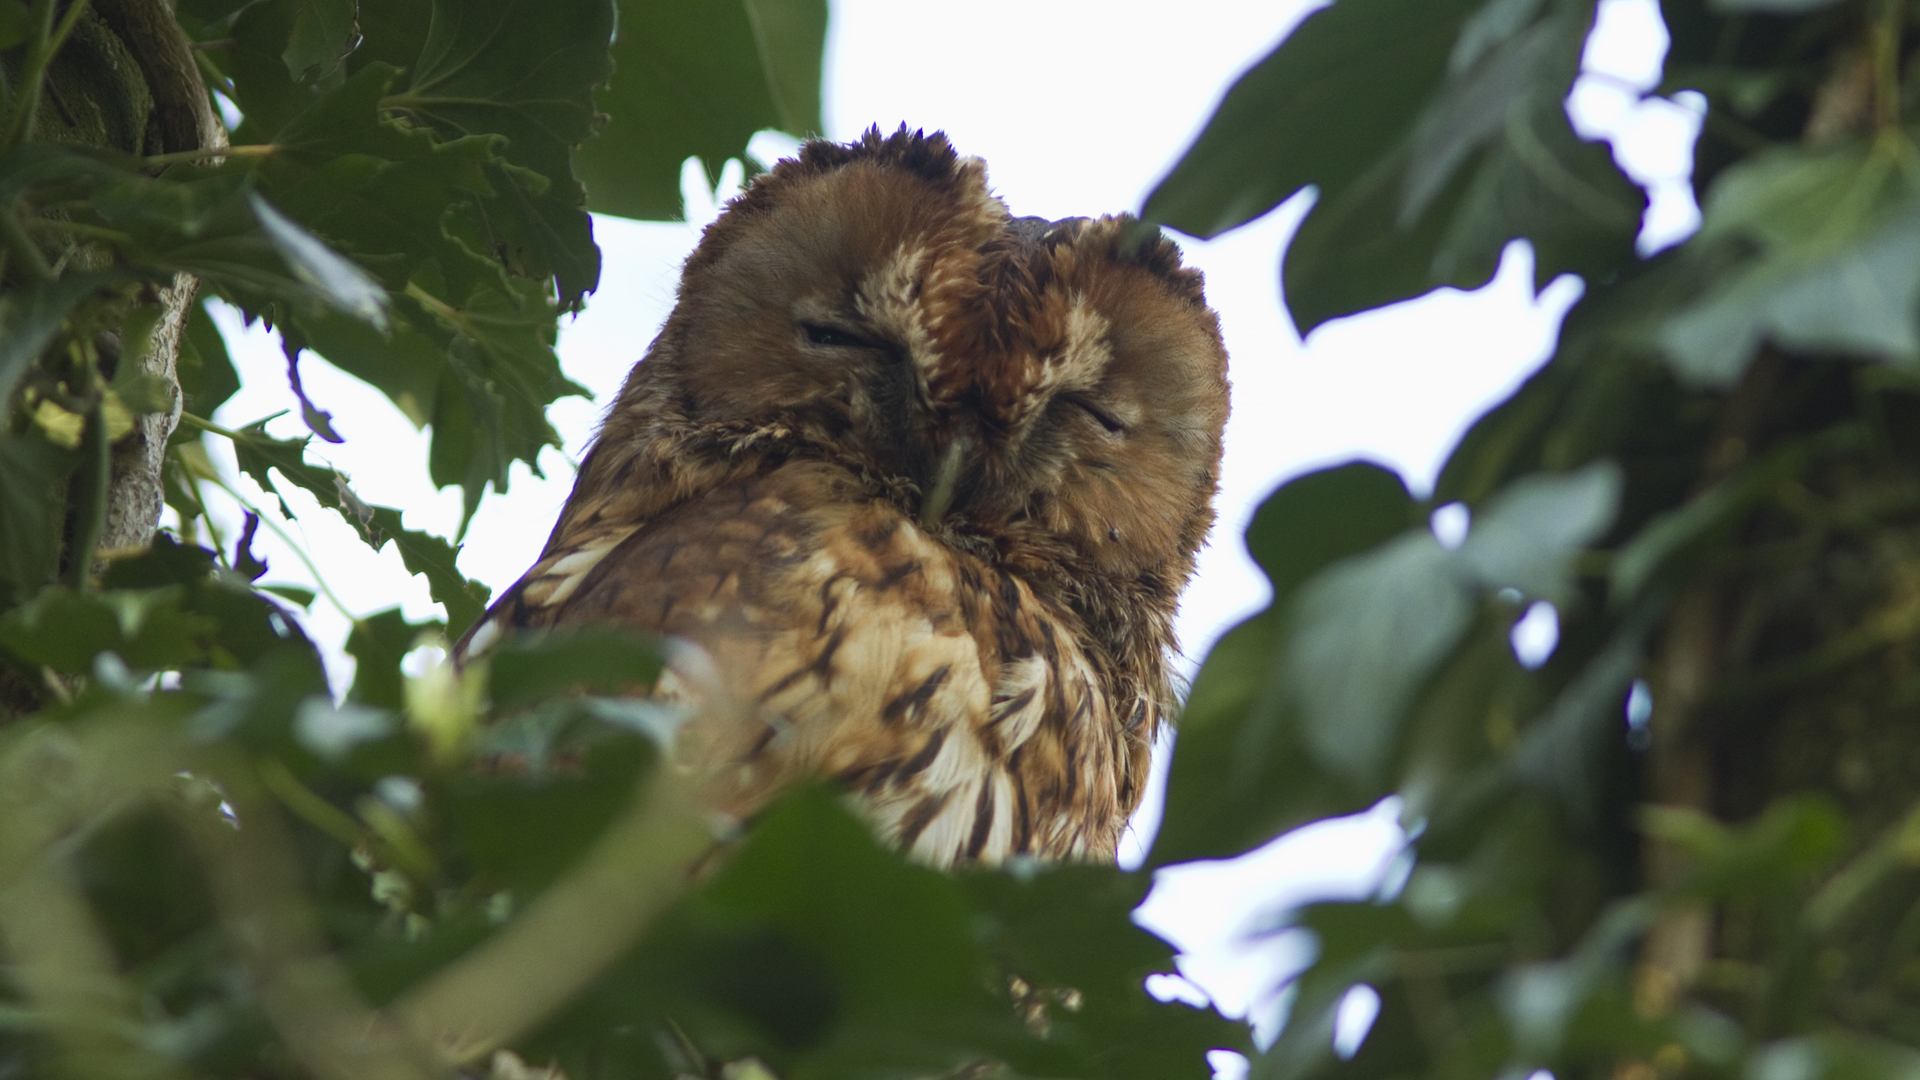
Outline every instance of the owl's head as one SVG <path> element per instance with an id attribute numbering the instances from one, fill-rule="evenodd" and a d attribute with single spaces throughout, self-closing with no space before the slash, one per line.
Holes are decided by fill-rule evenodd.
<path id="1" fill-rule="evenodd" d="M 1034 577 L 1053 573 L 1074 594 L 1153 602 L 1168 618 L 1210 522 L 1228 402 L 1225 351 L 1197 271 L 1181 268 L 1178 249 L 1153 228 L 1126 216 L 1057 221 L 1013 217 L 988 187 L 982 162 L 957 156 L 945 137 L 902 130 L 885 138 L 876 129 L 849 146 L 815 141 L 761 177 L 709 228 L 687 263 L 675 311 L 608 418 L 602 441 L 639 436 L 662 417 L 791 453 L 829 456 L 873 479 L 929 532 Z"/>

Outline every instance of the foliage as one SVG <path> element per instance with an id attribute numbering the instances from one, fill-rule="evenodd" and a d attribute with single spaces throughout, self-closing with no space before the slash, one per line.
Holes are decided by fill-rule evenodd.
<path id="1" fill-rule="evenodd" d="M 1456 447 L 1431 500 L 1414 500 L 1391 473 L 1358 463 L 1299 478 L 1272 495 L 1247 535 L 1277 594 L 1272 607 L 1223 639 L 1198 677 L 1176 751 L 1167 814 L 1151 863 L 1234 854 L 1287 828 L 1399 795 L 1412 836 L 1410 876 L 1385 898 L 1313 905 L 1297 914 L 1320 948 L 1297 984 L 1284 1032 L 1253 1064 L 1254 1078 L 1433 1076 L 1793 1077 L 1910 1075 L 1920 1035 L 1913 799 L 1916 763 L 1913 594 L 1920 393 L 1916 346 L 1916 19 L 1902 2 L 1663 0 L 1672 42 L 1661 92 L 1697 89 L 1709 103 L 1694 170 L 1705 223 L 1688 241 L 1650 258 L 1632 252 L 1639 200 L 1601 145 L 1580 143 L 1561 112 L 1596 5 L 1586 0 L 1342 0 L 1315 14 L 1229 91 L 1213 120 L 1147 203 L 1150 215 L 1206 235 L 1252 219 L 1310 183 L 1317 198 L 1284 258 L 1285 299 L 1300 329 L 1441 285 L 1478 286 L 1509 239 L 1529 240 L 1546 277 L 1573 270 L 1587 281 L 1549 362 Z M 1524 669 L 1506 640 L 1522 610 L 1542 599 L 1558 609 L 1559 643 L 1546 664 Z M 1379 1016 L 1358 1052 L 1342 1059 L 1330 1042 L 1336 1010 L 1358 984 L 1379 992 Z M 1473 523 L 1458 549 L 1443 549 L 1425 525 L 1434 507 L 1459 500 Z"/>
<path id="2" fill-rule="evenodd" d="M 1110 868 L 1037 866 L 942 876 L 887 853 L 830 793 L 798 791 L 736 835 L 711 822 L 685 778 L 655 762 L 679 714 L 626 695 L 658 673 L 655 646 L 606 627 L 510 641 L 460 672 L 434 658 L 485 609 L 487 591 L 459 573 L 457 541 L 405 528 L 399 509 L 368 504 L 310 449 L 339 437 L 298 376 L 317 357 L 368 381 L 431 433 L 432 480 L 464 489 L 467 508 L 555 439 L 544 408 L 570 392 L 553 352 L 557 317 L 582 305 L 599 275 L 587 208 L 666 216 L 687 154 L 726 157 L 759 128 L 817 129 L 825 5 L 814 0 L 739 3 L 471 0 L 181 0 L 177 16 L 208 84 L 232 109 L 229 147 L 166 152 L 62 129 L 49 117 L 90 102 L 62 45 L 101 34 L 84 4 L 0 2 L 0 74 L 13 135 L 0 149 L 0 397 L 0 701 L 0 788 L 0 1076 L 403 1077 L 522 1069 L 511 1052 L 574 1077 L 955 1075 L 1001 1063 L 1014 1076 L 1203 1076 L 1207 1049 L 1245 1046 L 1245 1030 L 1211 1012 L 1149 999 L 1143 979 L 1171 967 L 1170 949 L 1129 922 L 1149 879 Z M 338 701 L 295 613 L 313 594 L 254 586 L 266 568 L 249 546 L 261 519 L 222 539 L 203 508 L 206 487 L 240 491 L 210 463 L 206 441 L 225 440 L 246 476 L 290 518 L 296 489 L 427 579 L 446 621 L 414 625 L 396 609 L 355 619 L 352 688 Z M 177 524 L 142 550 L 97 550 L 99 493 L 130 417 L 173 408 L 171 389 L 141 365 L 175 272 L 280 332 L 307 436 L 275 438 L 264 420 L 229 428 L 210 419 L 239 381 L 205 308 L 188 313 L 177 359 L 184 406 L 163 481 Z M 62 100 L 33 103 L 44 70 Z"/>
<path id="3" fill-rule="evenodd" d="M 213 86 L 240 110 L 231 151 L 170 154 L 37 137 L 17 118 L 0 148 L 0 385 L 10 409 L 0 437 L 0 689 L 44 706 L 0 728 L 0 1075 L 399 1076 L 553 1061 L 572 1077 L 1033 1075 L 1198 1076 L 1206 1048 L 1251 1048 L 1244 1028 L 1141 991 L 1169 951 L 1128 921 L 1148 878 L 1111 868 L 1022 866 L 943 877 L 884 853 L 827 792 L 797 791 L 736 835 L 717 836 L 682 777 L 653 763 L 677 716 L 621 693 L 657 669 L 651 646 L 606 629 L 515 641 L 460 673 L 418 648 L 468 624 L 485 603 L 447 540 L 411 531 L 292 441 L 206 420 L 237 382 L 204 312 L 187 321 L 179 366 L 189 412 L 166 479 L 183 535 L 96 561 L 98 479 L 127 416 L 168 406 L 129 369 L 176 270 L 283 333 L 293 381 L 305 349 L 369 381 L 433 432 L 432 477 L 476 499 L 552 439 L 543 408 L 570 391 L 552 355 L 554 320 L 592 291 L 598 264 L 584 207 L 660 214 L 683 156 L 731 152 L 757 126 L 815 124 L 821 6 L 757 0 L 708 21 L 694 4 L 624 2 L 606 4 L 182 0 L 179 16 Z M 1146 206 L 1149 216 L 1205 236 L 1253 219 L 1307 185 L 1317 199 L 1284 258 L 1285 298 L 1301 329 L 1443 285 L 1478 286 L 1511 239 L 1587 282 L 1549 363 L 1462 439 L 1429 499 L 1363 462 L 1303 476 L 1273 494 L 1247 533 L 1275 599 L 1216 646 L 1192 689 L 1151 867 L 1242 852 L 1292 827 L 1399 796 L 1412 837 L 1403 886 L 1296 914 L 1319 948 L 1255 1077 L 1751 1075 L 1766 1080 L 1909 1074 L 1920 1064 L 1920 812 L 1914 809 L 1920 573 L 1920 252 L 1914 20 L 1902 0 L 1664 0 L 1672 43 L 1662 92 L 1697 89 L 1709 104 L 1693 177 L 1706 217 L 1694 238 L 1650 258 L 1633 250 L 1642 195 L 1563 114 L 1596 0 L 1336 0 L 1245 75 Z M 204 438 L 225 438 L 263 491 L 303 490 L 429 579 L 448 621 L 421 627 L 387 611 L 356 622 L 354 686 L 337 702 L 283 595 L 262 592 L 247 538 L 198 546 Z M 0 67 L 15 117 L 70 26 L 51 1 L 0 0 Z M 1508 646 L 1514 620 L 1540 600 L 1558 611 L 1558 647 L 1531 669 Z M 1357 1054 L 1334 1053 L 1333 1018 L 1356 985 L 1376 988 L 1382 1009 Z M 1464 541 L 1441 545 L 1426 520 L 1449 501 L 1472 509 Z M 314 438 L 333 438 L 322 405 L 300 399 Z"/>

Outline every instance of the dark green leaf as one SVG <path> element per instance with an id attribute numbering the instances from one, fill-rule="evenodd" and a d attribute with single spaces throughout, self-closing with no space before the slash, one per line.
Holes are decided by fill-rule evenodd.
<path id="1" fill-rule="evenodd" d="M 1489 588 L 1512 587 L 1529 596 L 1564 604 L 1570 595 L 1569 564 L 1573 557 L 1600 538 L 1612 524 L 1624 482 L 1622 470 L 1613 462 L 1597 462 L 1579 471 L 1558 476 L 1535 474 L 1523 477 L 1506 487 L 1477 514 L 1459 555 L 1482 585 Z"/>
<path id="2" fill-rule="evenodd" d="M 1896 362 L 1920 361 L 1920 330 L 1915 327 L 1920 294 L 1920 188 L 1900 153 L 1879 142 L 1817 149 L 1786 148 L 1755 156 L 1720 175 L 1707 199 L 1702 230 L 1692 245 L 1750 245 L 1755 249 L 1742 270 L 1721 276 L 1705 296 L 1665 322 L 1658 337 L 1680 377 L 1698 385 L 1725 387 L 1736 381 L 1763 339 L 1805 352 L 1835 352 Z"/>
<path id="3" fill-rule="evenodd" d="M 824 0 L 757 0 L 712 4 L 675 0 L 622 0 L 611 81 L 597 96 L 598 107 L 610 115 L 599 136 L 581 148 L 575 161 L 593 211 L 643 219 L 677 219 L 681 212 L 679 177 L 685 158 L 698 155 L 712 171 L 726 158 L 741 156 L 753 132 L 774 127 L 799 136 L 821 132 L 819 87 L 828 8 Z"/>
<path id="4" fill-rule="evenodd" d="M 297 0 L 297 11 L 286 48 L 281 57 L 295 82 L 320 83 L 337 73 L 345 57 L 358 42 L 359 34 L 356 18 L 357 0 Z"/>
<path id="5" fill-rule="evenodd" d="M 0 50 L 10 49 L 25 40 L 28 31 L 30 15 L 25 5 L 16 0 L 0 0 Z"/>
<path id="6" fill-rule="evenodd" d="M 53 585 L 29 601 L 0 615 L 0 644 L 23 659 L 69 673 L 91 673 L 96 655 L 110 650 L 135 669 L 156 670 L 194 663 L 203 659 L 216 625 L 211 619 L 182 610 L 183 585 L 146 590 L 111 590 L 84 594 Z"/>
<path id="7" fill-rule="evenodd" d="M 400 510 L 366 504 L 355 495 L 344 477 L 334 470 L 308 463 L 303 455 L 307 440 L 280 440 L 266 434 L 263 421 L 243 429 L 233 445 L 239 467 L 265 489 L 279 492 L 282 480 L 311 493 L 321 505 L 337 511 L 376 551 L 392 540 L 409 572 L 426 576 L 433 598 L 448 610 L 448 633 L 457 637 L 483 613 L 490 590 L 484 584 L 466 579 L 456 567 L 458 548 L 439 537 L 404 528 Z"/>
<path id="8" fill-rule="evenodd" d="M 1248 531 L 1248 547 L 1273 582 L 1277 606 L 1231 631 L 1210 653 L 1184 709 L 1167 796 L 1167 810 L 1150 858 L 1154 865 L 1240 853 L 1313 816 L 1358 809 L 1367 804 L 1313 770 L 1274 681 L 1285 635 L 1280 611 L 1304 581 L 1327 566 L 1375 547 L 1405 529 L 1414 519 L 1414 503 L 1396 475 L 1375 465 L 1356 463 L 1308 474 L 1284 485 L 1263 503 Z"/>
<path id="9" fill-rule="evenodd" d="M 250 204 L 267 238 L 282 257 L 291 273 L 336 309 L 378 328 L 386 326 L 386 292 L 356 265 L 336 253 L 255 194 L 250 199 Z"/>
<path id="10" fill-rule="evenodd" d="M 0 604 L 10 605 L 36 592 L 54 577 L 60 552 L 62 526 L 65 517 L 67 479 L 79 462 L 79 454 L 55 446 L 32 432 L 20 434 L 0 434 Z"/>
<path id="11" fill-rule="evenodd" d="M 37 360 L 59 331 L 62 322 L 77 305 L 95 293 L 124 278 L 122 274 L 112 271 L 71 274 L 55 281 L 23 285 L 0 293 L 0 402 L 10 402 L 20 379 Z"/>
<path id="12" fill-rule="evenodd" d="M 1439 662 L 1451 651 L 1472 618 L 1476 599 L 1454 556 L 1424 530 L 1409 533 L 1372 552 L 1343 561 L 1318 575 L 1301 590 L 1290 613 L 1291 629 L 1283 671 L 1290 696 L 1300 707 L 1298 723 L 1304 745 L 1323 768 L 1358 785 L 1378 785 L 1392 756 L 1406 708 Z"/>
<path id="13" fill-rule="evenodd" d="M 408 621 L 398 607 L 363 617 L 356 621 L 345 645 L 346 651 L 356 660 L 355 677 L 348 696 L 353 700 L 388 709 L 399 709 L 405 706 L 404 679 L 399 663 L 419 643 L 422 635 L 444 631 L 443 624 L 432 622 L 416 624 Z"/>
<path id="14" fill-rule="evenodd" d="M 488 694 L 498 707 L 524 705 L 565 691 L 616 695 L 647 692 L 660 671 L 660 646 L 616 625 L 585 625 L 561 631 L 513 635 L 488 653 Z"/>
<path id="15" fill-rule="evenodd" d="M 1322 200 L 1356 181 L 1393 148 L 1446 77 L 1449 53 L 1463 23 L 1478 6 L 1476 0 L 1441 0 L 1412 4 L 1391 0 L 1342 0 L 1309 16 L 1276 50 L 1235 83 L 1198 139 L 1148 199 L 1142 215 L 1196 236 L 1210 237 L 1259 216 L 1310 183 L 1321 186 Z"/>
<path id="16" fill-rule="evenodd" d="M 184 408 L 200 416 L 209 417 L 239 389 L 239 379 L 219 330 L 210 317 L 204 304 L 196 304 L 189 310 L 178 357 L 178 377 L 185 400 Z"/>

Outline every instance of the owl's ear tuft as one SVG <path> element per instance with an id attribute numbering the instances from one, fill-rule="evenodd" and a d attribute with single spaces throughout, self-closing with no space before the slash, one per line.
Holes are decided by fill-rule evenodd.
<path id="1" fill-rule="evenodd" d="M 1140 266 L 1165 283 L 1174 294 L 1195 308 L 1206 310 L 1203 275 L 1198 269 L 1184 267 L 1179 246 L 1165 235 L 1158 224 L 1143 221 L 1129 214 L 1104 216 L 1080 232 L 1075 241 L 1081 246 L 1104 245 L 1107 255 L 1115 261 Z"/>

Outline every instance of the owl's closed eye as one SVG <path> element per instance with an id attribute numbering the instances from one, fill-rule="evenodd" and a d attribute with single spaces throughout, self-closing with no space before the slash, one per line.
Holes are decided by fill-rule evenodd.
<path id="1" fill-rule="evenodd" d="M 1209 525 L 1227 406 L 1226 356 L 1199 277 L 1157 231 L 1125 216 L 1053 221 L 1013 217 L 988 188 L 982 163 L 957 156 L 944 137 L 903 130 L 845 145 L 814 141 L 756 181 L 706 232 L 685 267 L 675 310 L 611 407 L 542 556 L 460 646 L 473 655 L 510 630 L 605 619 L 696 643 L 712 661 L 707 676 L 672 670 L 656 691 L 701 705 L 681 753 L 714 772 L 724 810 L 749 814 L 792 777 L 822 775 L 843 787 L 886 839 L 929 863 L 995 862 L 1017 854 L 1108 861 L 1145 782 L 1150 745 L 1174 704 L 1167 671 L 1175 606 Z"/>

